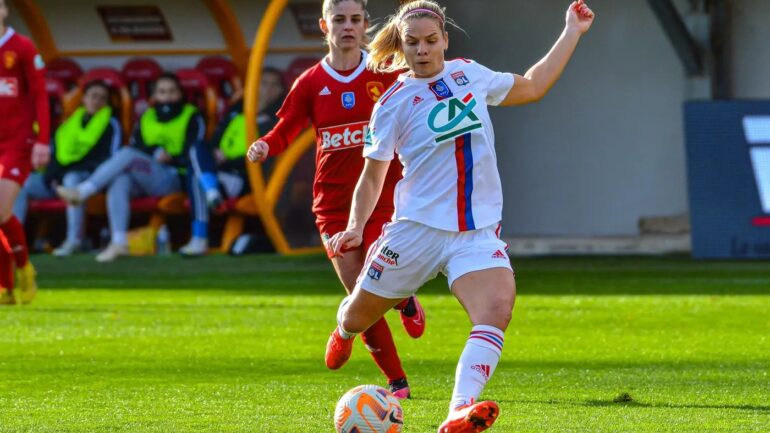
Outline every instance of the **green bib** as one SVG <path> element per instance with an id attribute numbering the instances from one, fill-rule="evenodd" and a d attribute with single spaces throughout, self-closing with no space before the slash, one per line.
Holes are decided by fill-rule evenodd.
<path id="1" fill-rule="evenodd" d="M 246 139 L 245 118 L 243 114 L 239 114 L 231 120 L 226 129 L 219 144 L 219 148 L 228 159 L 234 159 L 243 158 L 246 154 L 247 150 L 246 143 Z"/>
<path id="2" fill-rule="evenodd" d="M 180 155 L 184 148 L 187 130 L 190 120 L 199 111 L 193 106 L 186 103 L 180 115 L 167 122 L 160 122 L 157 117 L 157 113 L 155 108 L 149 108 L 142 116 L 140 120 L 140 128 L 143 140 L 146 145 L 150 147 L 155 146 L 161 146 L 171 157 L 176 157 Z"/>
<path id="3" fill-rule="evenodd" d="M 78 108 L 58 129 L 55 136 L 55 156 L 60 165 L 67 166 L 82 160 L 96 145 L 108 127 L 112 114 L 112 107 L 106 106 L 93 115 L 85 127 L 82 125 L 86 110 L 82 107 Z"/>

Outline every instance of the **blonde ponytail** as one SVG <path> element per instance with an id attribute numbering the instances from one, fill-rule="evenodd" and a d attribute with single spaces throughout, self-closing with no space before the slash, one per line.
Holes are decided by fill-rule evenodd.
<path id="1" fill-rule="evenodd" d="M 405 20 L 415 18 L 428 18 L 436 20 L 443 32 L 446 32 L 446 23 L 455 24 L 447 19 L 444 8 L 432 0 L 412 0 L 403 2 L 396 14 L 389 17 L 386 24 L 377 32 L 369 46 L 369 54 L 367 66 L 370 70 L 380 73 L 388 73 L 403 70 L 408 68 L 404 55 L 401 38 L 401 26 Z"/>

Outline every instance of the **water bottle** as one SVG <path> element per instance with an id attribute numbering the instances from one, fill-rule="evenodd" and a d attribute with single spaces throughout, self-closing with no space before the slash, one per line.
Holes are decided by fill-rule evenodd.
<path id="1" fill-rule="evenodd" d="M 162 256 L 166 256 L 171 254 L 170 240 L 170 233 L 167 226 L 164 223 L 159 229 L 156 236 L 156 255 Z"/>

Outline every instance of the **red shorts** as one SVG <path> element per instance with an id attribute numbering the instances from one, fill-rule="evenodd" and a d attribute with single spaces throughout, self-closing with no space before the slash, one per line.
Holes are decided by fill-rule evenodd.
<path id="1" fill-rule="evenodd" d="M 0 179 L 5 179 L 10 180 L 16 183 L 22 187 L 32 170 L 31 159 L 31 148 L 24 146 L 20 143 L 15 146 L 3 142 L 4 146 L 0 146 Z"/>
<path id="2" fill-rule="evenodd" d="M 348 222 L 347 220 L 341 220 L 319 221 L 317 219 L 316 223 L 323 243 L 326 248 L 327 256 L 330 258 L 334 257 L 327 246 L 328 240 L 336 234 L 345 230 Z M 362 248 L 367 252 L 370 247 L 379 237 L 385 224 L 390 222 L 390 218 L 376 218 L 368 221 L 364 229 L 362 245 L 357 248 Z"/>

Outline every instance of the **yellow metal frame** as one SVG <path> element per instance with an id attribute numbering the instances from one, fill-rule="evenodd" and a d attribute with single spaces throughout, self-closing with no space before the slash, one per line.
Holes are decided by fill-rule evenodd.
<path id="1" fill-rule="evenodd" d="M 223 38 L 226 44 L 228 53 L 234 64 L 238 73 L 241 78 L 245 75 L 249 50 L 240 28 L 237 17 L 228 0 L 204 0 L 205 4 L 211 13 L 219 28 Z"/>
<path id="2" fill-rule="evenodd" d="M 299 137 L 278 160 L 269 181 L 266 186 L 261 164 L 248 164 L 250 184 L 255 201 L 260 204 L 259 216 L 267 234 L 278 253 L 285 254 L 298 254 L 322 252 L 323 247 L 293 248 L 289 245 L 282 228 L 275 215 L 275 205 L 292 169 L 300 158 L 315 142 L 315 133 L 311 130 L 307 130 Z M 257 108 L 259 97 L 259 86 L 264 59 L 268 51 L 271 37 L 280 18 L 289 0 L 271 0 L 260 24 L 253 44 L 247 72 L 244 105 L 244 114 L 247 119 L 255 119 L 257 115 Z M 246 122 L 247 145 L 255 141 L 258 136 L 255 122 Z"/>
<path id="3" fill-rule="evenodd" d="M 12 0 L 11 2 L 14 9 L 17 10 L 28 27 L 32 37 L 36 44 L 41 56 L 46 63 L 60 56 L 56 43 L 45 18 L 34 0 Z"/>

